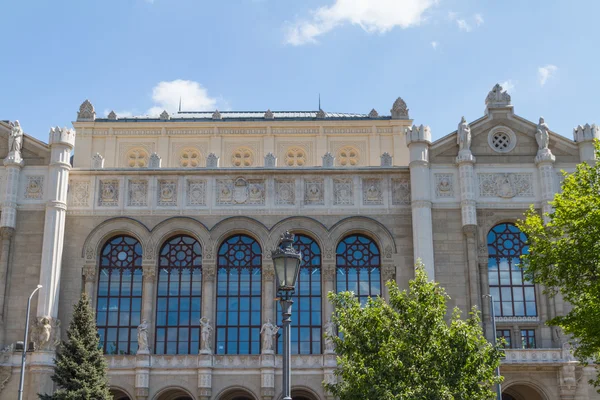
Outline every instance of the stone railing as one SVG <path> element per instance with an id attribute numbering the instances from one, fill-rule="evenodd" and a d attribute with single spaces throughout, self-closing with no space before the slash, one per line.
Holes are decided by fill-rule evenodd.
<path id="1" fill-rule="evenodd" d="M 575 361 L 570 351 L 557 348 L 552 349 L 505 349 L 505 357 L 502 361 L 502 365 L 509 364 L 561 364 Z"/>

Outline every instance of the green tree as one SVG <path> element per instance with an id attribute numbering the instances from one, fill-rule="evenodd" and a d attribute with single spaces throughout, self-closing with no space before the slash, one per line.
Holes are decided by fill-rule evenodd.
<path id="1" fill-rule="evenodd" d="M 545 293 L 554 296 L 558 293 L 573 306 L 566 315 L 557 317 L 547 322 L 548 325 L 560 326 L 566 334 L 571 335 L 574 340 L 575 356 L 583 362 L 591 361 L 596 364 L 600 363 L 600 164 L 580 163 L 573 174 L 565 174 L 561 193 L 556 194 L 551 204 L 554 208 L 553 212 L 545 215 L 548 221 L 544 225 L 544 217 L 532 208 L 527 212 L 523 221 L 519 221 L 517 225 L 528 236 L 529 254 L 522 256 L 522 263 L 527 277 L 532 281 L 545 287 Z M 596 142 L 596 157 L 600 160 L 600 144 Z M 600 388 L 600 377 L 597 376 L 593 384 Z"/>
<path id="2" fill-rule="evenodd" d="M 67 333 L 67 340 L 62 342 L 57 351 L 52 379 L 57 384 L 58 388 L 52 395 L 42 394 L 38 396 L 43 400 L 112 400 L 106 376 L 107 366 L 102 350 L 99 346 L 99 338 L 93 312 L 87 295 L 83 294 L 74 309 L 74 314 Z"/>
<path id="3" fill-rule="evenodd" d="M 494 385 L 503 379 L 495 376 L 495 369 L 499 366 L 502 353 L 500 346 L 495 346 L 486 341 L 483 335 L 477 310 L 473 309 L 468 319 L 461 319 L 459 310 L 455 309 L 449 322 L 446 318 L 448 296 L 437 283 L 428 281 L 423 265 L 419 263 L 416 269 L 416 278 L 409 283 L 409 290 L 401 291 L 393 280 L 387 283 L 391 299 L 387 304 L 381 297 L 371 298 L 363 306 L 351 292 L 330 293 L 328 297 L 335 307 L 333 322 L 338 326 L 340 337 L 332 336 L 338 356 L 337 383 L 323 385 L 326 389 L 343 400 L 485 400 L 494 398 Z"/>

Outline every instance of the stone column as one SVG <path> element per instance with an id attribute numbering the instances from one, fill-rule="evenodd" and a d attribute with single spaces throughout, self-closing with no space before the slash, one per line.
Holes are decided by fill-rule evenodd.
<path id="1" fill-rule="evenodd" d="M 540 177 L 542 209 L 544 216 L 544 222 L 546 223 L 550 220 L 544 215 L 553 211 L 549 202 L 552 201 L 556 192 L 554 185 L 555 177 L 555 172 L 554 168 L 555 156 L 551 153 L 550 149 L 539 149 L 535 159 L 535 163 L 538 168 Z"/>
<path id="2" fill-rule="evenodd" d="M 3 201 L 2 210 L 0 218 L 1 252 L 0 257 L 0 322 L 2 326 L 0 330 L 0 345 L 4 346 L 5 334 L 5 305 L 6 288 L 8 281 L 8 270 L 10 259 L 10 250 L 13 236 L 16 225 L 17 203 L 17 199 L 19 184 L 19 177 L 21 169 L 24 164 L 19 151 L 11 151 L 4 160 L 6 179 L 5 190 L 2 196 Z"/>
<path id="3" fill-rule="evenodd" d="M 266 323 L 269 318 L 276 325 L 277 318 L 275 304 L 275 273 L 270 251 L 266 249 L 262 263 L 262 323 Z M 274 339 L 273 346 L 273 350 L 269 350 L 262 348 L 260 357 L 261 363 L 261 400 L 271 400 L 275 393 L 275 350 L 278 342 Z M 295 308 L 299 304 L 294 304 Z M 292 318 L 295 316 L 292 313 Z"/>
<path id="4" fill-rule="evenodd" d="M 270 258 L 270 251 L 269 254 L 269 259 L 262 262 L 262 319 L 264 323 L 270 318 L 275 325 L 276 318 L 275 309 L 275 283 L 274 281 L 275 273 L 273 264 Z M 299 305 L 295 304 L 295 308 Z"/>
<path id="5" fill-rule="evenodd" d="M 201 317 L 206 317 L 210 320 L 213 327 L 215 319 L 214 313 L 215 307 L 215 284 L 217 267 L 214 260 L 209 260 L 207 261 L 203 260 L 202 271 L 202 292 Z M 214 349 L 214 339 L 212 348 Z"/>
<path id="6" fill-rule="evenodd" d="M 489 294 L 488 271 L 488 262 L 487 249 L 485 252 L 481 251 L 478 256 L 480 281 L 480 291 L 482 298 L 482 321 L 485 335 L 488 340 L 493 341 L 493 336 L 491 320 L 491 311 L 489 298 L 484 298 L 482 297 Z"/>
<path id="7" fill-rule="evenodd" d="M 154 339 L 153 334 L 155 331 L 155 325 L 154 294 L 157 264 L 155 259 L 146 259 L 142 261 L 143 277 L 142 302 L 142 320 L 146 320 L 148 327 L 148 344 L 149 352 L 153 354 L 154 348 Z"/>
<path id="8" fill-rule="evenodd" d="M 593 144 L 594 139 L 600 139 L 600 129 L 594 124 L 590 125 L 586 123 L 584 126 L 578 125 L 573 131 L 574 141 L 578 144 L 581 162 L 586 162 L 590 163 L 595 162 L 596 158 L 595 155 L 594 142 Z"/>
<path id="9" fill-rule="evenodd" d="M 415 263 L 418 258 L 424 263 L 429 279 L 434 280 L 435 276 L 432 223 L 430 178 L 429 159 L 429 148 L 431 144 L 431 133 L 429 127 L 421 125 L 418 127 L 414 124 L 411 128 L 407 128 L 406 133 L 406 142 L 409 149 L 410 157 L 411 195 L 412 217 L 413 241 Z"/>
<path id="10" fill-rule="evenodd" d="M 459 181 L 461 200 L 461 211 L 463 231 L 466 241 L 467 269 L 467 273 L 469 293 L 469 303 L 470 307 L 482 304 L 480 292 L 480 287 L 478 265 L 477 226 L 474 167 L 475 159 L 470 150 L 466 148 L 460 151 L 456 160 L 459 170 Z"/>
<path id="11" fill-rule="evenodd" d="M 512 331 L 512 340 L 511 347 L 515 349 L 519 349 L 522 348 L 522 340 L 520 328 L 518 325 L 513 325 L 511 329 Z"/>
<path id="12" fill-rule="evenodd" d="M 211 337 L 211 351 L 201 349 L 198 358 L 198 382 L 197 395 L 199 400 L 210 400 L 212 393 L 212 382 L 213 360 L 212 352 L 216 348 L 215 327 L 215 317 L 214 313 L 215 307 L 215 291 L 217 267 L 216 262 L 212 257 L 212 251 L 207 248 L 205 252 L 206 257 L 203 261 L 202 270 L 202 309 L 201 316 L 208 318 L 213 329 Z"/>
<path id="13" fill-rule="evenodd" d="M 335 285 L 336 267 L 334 261 L 324 261 L 322 265 L 322 300 L 323 306 L 322 327 L 322 331 L 325 332 L 325 326 L 332 316 L 334 309 L 333 304 L 328 300 L 327 296 L 329 292 L 335 291 Z"/>
<path id="14" fill-rule="evenodd" d="M 62 260 L 65 222 L 67 205 L 67 194 L 70 166 L 70 157 L 75 141 L 75 130 L 57 127 L 50 130 L 49 141 L 51 156 L 48 175 L 48 201 L 46 207 L 40 276 L 40 284 L 44 286 L 39 292 L 38 297 L 37 316 L 50 318 L 57 321 L 60 284 L 60 276 Z"/>

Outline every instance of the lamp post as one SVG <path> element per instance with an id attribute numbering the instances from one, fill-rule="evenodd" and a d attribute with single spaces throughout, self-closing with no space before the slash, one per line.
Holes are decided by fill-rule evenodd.
<path id="1" fill-rule="evenodd" d="M 28 336 L 30 313 L 30 308 L 31 300 L 34 295 L 42 286 L 38 284 L 31 294 L 28 299 L 26 315 L 26 321 L 23 346 L 21 366 L 20 379 L 18 395 L 18 400 L 22 400 L 23 396 L 23 391 L 25 371 L 26 359 L 26 354 L 28 346 Z"/>
<path id="2" fill-rule="evenodd" d="M 279 296 L 282 312 L 283 338 L 283 379 L 282 386 L 283 400 L 291 400 L 291 371 L 290 367 L 291 355 L 291 337 L 290 333 L 291 313 L 293 301 L 292 297 L 295 291 L 295 287 L 302 258 L 301 254 L 293 248 L 294 235 L 287 230 L 281 237 L 278 249 L 272 251 L 272 256 L 277 282 L 277 291 Z"/>
<path id="3" fill-rule="evenodd" d="M 495 313 L 493 296 L 489 294 L 486 294 L 482 296 L 485 297 L 483 298 L 488 297 L 490 300 L 490 309 L 492 325 L 494 344 L 495 346 L 497 343 L 497 335 L 496 326 Z M 497 400 L 502 400 L 501 389 L 501 385 L 499 382 L 497 385 Z M 496 369 L 496 374 L 499 378 L 500 376 L 500 368 L 499 365 Z"/>

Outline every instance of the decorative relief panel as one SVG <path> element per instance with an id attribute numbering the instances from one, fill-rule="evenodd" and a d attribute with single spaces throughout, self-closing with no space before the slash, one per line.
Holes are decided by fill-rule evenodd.
<path id="1" fill-rule="evenodd" d="M 161 130 L 153 130 L 133 129 L 115 129 L 113 133 L 114 133 L 115 136 L 134 135 L 157 135 L 157 136 L 161 134 Z"/>
<path id="2" fill-rule="evenodd" d="M 498 197 L 502 198 L 525 197 L 534 197 L 533 186 L 533 180 L 532 173 L 478 173 L 479 185 L 479 195 L 482 197 Z"/>
<path id="3" fill-rule="evenodd" d="M 146 180 L 133 179 L 128 181 L 128 206 L 143 207 L 148 205 L 148 181 Z"/>
<path id="4" fill-rule="evenodd" d="M 285 153 L 285 159 L 284 161 L 286 166 L 294 167 L 297 166 L 305 166 L 308 160 L 307 153 L 304 148 L 300 147 L 289 147 Z"/>
<path id="5" fill-rule="evenodd" d="M 406 178 L 395 178 L 391 180 L 392 188 L 392 205 L 409 205 L 411 201 L 410 180 L 407 176 Z"/>
<path id="6" fill-rule="evenodd" d="M 243 134 L 258 135 L 262 135 L 266 134 L 266 129 L 264 128 L 257 128 L 253 129 L 243 128 L 219 128 L 219 133 L 222 134 Z"/>
<path id="7" fill-rule="evenodd" d="M 313 141 L 296 141 L 292 142 L 286 141 L 284 142 L 277 142 L 277 153 L 279 160 L 283 160 L 283 166 L 309 166 L 313 164 Z"/>
<path id="8" fill-rule="evenodd" d="M 275 205 L 294 205 L 295 201 L 295 180 L 279 180 L 275 179 Z"/>
<path id="9" fill-rule="evenodd" d="M 127 167 L 131 167 L 138 168 L 147 166 L 148 158 L 151 153 L 154 152 L 154 143 L 139 143 L 119 143 L 119 160 L 122 160 L 122 166 Z"/>
<path id="10" fill-rule="evenodd" d="M 241 177 L 236 179 L 217 179 L 217 205 L 264 205 L 265 201 L 265 181 L 260 179 L 247 180 Z"/>
<path id="11" fill-rule="evenodd" d="M 69 187 L 69 205 L 75 207 L 89 207 L 90 181 L 85 181 L 71 180 Z"/>
<path id="12" fill-rule="evenodd" d="M 287 135 L 300 134 L 318 134 L 320 129 L 316 128 L 273 128 L 272 131 L 273 134 L 283 134 Z"/>
<path id="13" fill-rule="evenodd" d="M 307 205 L 324 205 L 324 180 L 320 178 L 316 178 L 312 179 L 304 179 L 304 203 Z"/>
<path id="14" fill-rule="evenodd" d="M 24 195 L 25 199 L 43 199 L 43 190 L 44 176 L 27 176 L 27 182 Z"/>
<path id="15" fill-rule="evenodd" d="M 365 127 L 367 128 L 325 128 L 325 133 L 328 134 L 332 133 L 335 134 L 354 134 L 358 133 L 363 134 L 371 134 L 372 132 L 371 128 L 369 127 Z"/>
<path id="16" fill-rule="evenodd" d="M 157 206 L 177 206 L 177 179 L 162 179 L 158 181 Z"/>
<path id="17" fill-rule="evenodd" d="M 364 163 L 360 156 L 367 154 L 367 146 L 366 141 L 331 141 L 329 144 L 329 151 L 336 156 L 336 165 L 345 166 L 363 165 Z"/>
<path id="18" fill-rule="evenodd" d="M 354 205 L 353 184 L 353 178 L 337 178 L 333 179 L 334 197 L 334 205 Z"/>
<path id="19" fill-rule="evenodd" d="M 391 127 L 379 127 L 375 130 L 377 130 L 377 133 L 393 133 L 393 128 Z"/>
<path id="20" fill-rule="evenodd" d="M 362 180 L 363 199 L 363 205 L 383 205 L 383 197 L 382 180 L 374 178 L 368 178 Z"/>
<path id="21" fill-rule="evenodd" d="M 178 156 L 179 164 L 178 166 L 185 168 L 195 168 L 203 166 L 203 159 L 202 154 L 200 150 L 194 147 L 187 147 L 181 150 L 180 149 Z"/>
<path id="22" fill-rule="evenodd" d="M 187 180 L 187 204 L 190 205 L 202 206 L 206 205 L 206 180 Z"/>
<path id="23" fill-rule="evenodd" d="M 454 187 L 453 174 L 436 173 L 434 174 L 435 188 L 436 197 L 441 198 L 454 198 Z"/>
<path id="24" fill-rule="evenodd" d="M 338 150 L 336 159 L 338 165 L 343 166 L 355 166 L 359 165 L 360 161 L 360 152 L 355 147 L 351 146 L 344 146 Z"/>
<path id="25" fill-rule="evenodd" d="M 251 148 L 244 147 L 239 147 L 233 151 L 231 158 L 231 165 L 235 167 L 249 167 L 254 165 L 255 159 L 255 155 Z"/>
<path id="26" fill-rule="evenodd" d="M 171 129 L 167 130 L 167 135 L 212 135 L 214 132 L 213 128 L 209 128 L 207 129 Z"/>
<path id="27" fill-rule="evenodd" d="M 99 188 L 98 193 L 98 206 L 109 207 L 117 207 L 119 199 L 119 181 L 115 179 L 111 179 L 107 180 L 100 180 Z"/>

